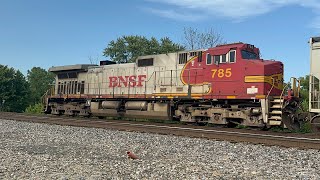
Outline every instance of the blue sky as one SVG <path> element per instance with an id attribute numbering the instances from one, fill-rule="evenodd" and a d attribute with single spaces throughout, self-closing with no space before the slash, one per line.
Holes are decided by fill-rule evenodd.
<path id="1" fill-rule="evenodd" d="M 193 27 L 203 31 L 213 28 L 222 35 L 227 42 L 245 42 L 253 44 L 261 50 L 264 59 L 275 59 L 285 62 L 285 80 L 292 76 L 300 77 L 309 73 L 309 49 L 307 41 L 312 36 L 320 35 L 320 0 L 202 0 L 120 0 L 116 1 L 94 0 L 0 0 L 0 63 L 21 70 L 24 74 L 35 65 L 47 69 L 52 66 L 90 63 L 89 57 L 100 60 L 108 59 L 102 56 L 102 52 L 109 42 L 123 35 L 139 35 L 160 38 L 166 36 L 179 43 L 183 43 L 183 27 Z"/>

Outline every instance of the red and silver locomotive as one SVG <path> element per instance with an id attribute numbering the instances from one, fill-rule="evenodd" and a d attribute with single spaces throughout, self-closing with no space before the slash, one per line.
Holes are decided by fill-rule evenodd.
<path id="1" fill-rule="evenodd" d="M 76 65 L 53 67 L 49 70 L 56 74 L 55 86 L 51 93 L 46 100 L 46 113 L 88 116 L 91 115 L 101 117 L 124 117 L 158 119 L 177 119 L 184 122 L 196 122 L 218 124 L 239 124 L 247 126 L 256 126 L 260 127 L 286 125 L 291 127 L 292 122 L 285 120 L 283 112 L 284 106 L 291 106 L 287 109 L 295 109 L 294 96 L 283 97 L 283 74 L 284 68 L 282 62 L 273 60 L 261 60 L 259 49 L 250 44 L 240 43 L 235 43 L 218 46 L 204 50 L 188 51 L 154 55 L 141 56 L 137 58 L 135 63 L 117 64 L 107 61 L 102 61 L 100 65 Z"/>

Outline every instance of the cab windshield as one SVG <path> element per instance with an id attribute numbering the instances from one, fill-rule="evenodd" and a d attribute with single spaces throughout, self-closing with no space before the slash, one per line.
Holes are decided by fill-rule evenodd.
<path id="1" fill-rule="evenodd" d="M 242 50 L 241 52 L 243 60 L 244 59 L 259 59 L 258 55 L 256 53 L 247 51 L 246 50 Z"/>

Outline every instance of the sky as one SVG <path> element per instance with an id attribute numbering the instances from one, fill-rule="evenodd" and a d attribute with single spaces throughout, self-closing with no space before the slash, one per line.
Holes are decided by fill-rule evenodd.
<path id="1" fill-rule="evenodd" d="M 97 61 L 109 59 L 103 56 L 103 50 L 111 40 L 115 40 L 124 35 L 138 35 L 157 38 L 168 37 L 178 43 L 183 43 L 183 29 L 190 27 L 203 31 L 213 29 L 223 36 L 224 40 L 229 43 L 236 42 L 243 42 L 253 44 L 260 49 L 263 59 L 273 59 L 283 61 L 285 68 L 285 79 L 304 76 L 309 73 L 309 50 L 308 41 L 310 37 L 320 36 L 320 0 L 190 0 L 119 0 L 115 1 L 95 0 L 0 0 L 0 64 L 18 69 L 25 74 L 33 67 L 41 67 L 46 69 L 50 67 L 75 64 L 89 64 L 90 60 Z"/>

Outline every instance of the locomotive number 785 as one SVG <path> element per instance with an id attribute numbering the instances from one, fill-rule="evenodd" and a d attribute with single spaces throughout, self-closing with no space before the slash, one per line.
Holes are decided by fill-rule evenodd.
<path id="1" fill-rule="evenodd" d="M 214 69 L 210 70 L 212 71 L 212 78 L 218 77 L 219 78 L 227 77 L 228 78 L 232 76 L 231 68 L 227 68 L 225 69 Z"/>

